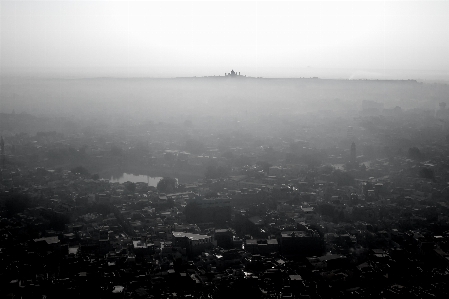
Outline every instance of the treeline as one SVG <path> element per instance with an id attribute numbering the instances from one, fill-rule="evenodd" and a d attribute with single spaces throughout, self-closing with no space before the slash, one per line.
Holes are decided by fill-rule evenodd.
<path id="1" fill-rule="evenodd" d="M 8 218 L 18 213 L 22 213 L 27 208 L 31 207 L 31 199 L 29 195 L 17 193 L 14 193 L 8 196 L 2 196 L 1 201 L 4 202 L 4 212 L 7 218 Z"/>

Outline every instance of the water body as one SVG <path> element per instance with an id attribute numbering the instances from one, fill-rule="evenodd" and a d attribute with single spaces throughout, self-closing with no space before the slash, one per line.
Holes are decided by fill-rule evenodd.
<path id="1" fill-rule="evenodd" d="M 120 176 L 111 176 L 109 180 L 109 181 L 113 183 L 117 182 L 120 183 L 124 183 L 128 181 L 135 183 L 140 182 L 148 183 L 149 187 L 150 186 L 156 187 L 158 182 L 163 178 L 161 177 L 153 177 L 145 175 L 137 175 L 126 173 L 124 173 Z"/>

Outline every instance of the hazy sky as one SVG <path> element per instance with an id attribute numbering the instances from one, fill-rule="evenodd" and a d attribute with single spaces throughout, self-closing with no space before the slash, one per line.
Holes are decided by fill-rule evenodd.
<path id="1" fill-rule="evenodd" d="M 300 76 L 306 68 L 351 69 L 363 72 L 387 72 L 391 70 L 414 70 L 449 73 L 449 1 L 296 1 L 292 2 L 186 1 L 0 1 L 1 15 L 1 72 L 4 74 L 12 69 L 21 72 L 38 70 L 85 74 L 142 75 L 156 77 L 222 75 L 232 69 L 253 76 L 276 77 Z"/>

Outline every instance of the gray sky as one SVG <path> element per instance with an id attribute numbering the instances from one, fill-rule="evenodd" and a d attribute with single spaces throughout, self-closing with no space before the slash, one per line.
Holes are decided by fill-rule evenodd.
<path id="1" fill-rule="evenodd" d="M 308 69 L 347 69 L 364 74 L 387 73 L 394 70 L 403 70 L 406 74 L 416 72 L 449 74 L 449 1 L 316 1 L 274 2 L 162 1 L 0 1 L 1 17 L 1 72 L 5 74 L 12 70 L 19 72 L 35 71 L 67 73 L 113 75 L 117 76 L 140 75 L 155 77 L 222 75 L 232 69 L 253 76 L 276 77 L 300 77 Z"/>

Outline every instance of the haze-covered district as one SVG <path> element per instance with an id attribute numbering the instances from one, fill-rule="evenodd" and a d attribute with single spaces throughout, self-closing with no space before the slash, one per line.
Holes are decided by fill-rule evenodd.
<path id="1" fill-rule="evenodd" d="M 147 78 L 56 78 L 2 77 L 0 94 L 1 166 L 0 189 L 0 261 L 1 297 L 16 298 L 163 298 L 361 298 L 449 298 L 449 188 L 449 131 L 448 84 L 408 80 L 339 80 L 315 78 L 276 79 L 252 77 L 224 70 L 220 76 L 163 79 Z"/>

